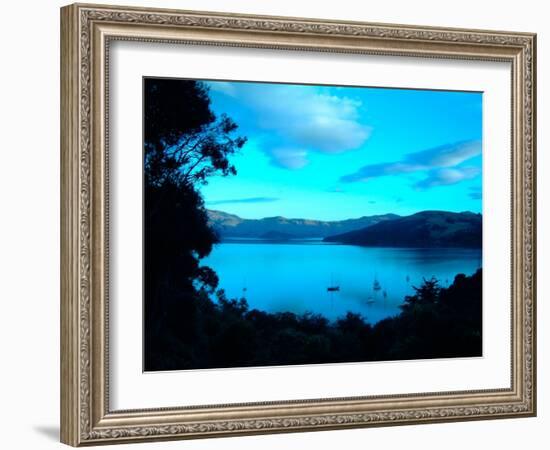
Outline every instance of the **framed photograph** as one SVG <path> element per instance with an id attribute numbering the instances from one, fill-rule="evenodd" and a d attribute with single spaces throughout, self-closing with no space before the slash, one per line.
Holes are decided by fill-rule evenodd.
<path id="1" fill-rule="evenodd" d="M 99 444 L 531 416 L 536 415 L 535 263 L 536 259 L 535 148 L 536 36 L 530 33 L 457 29 L 74 4 L 61 9 L 61 266 L 61 441 L 72 446 Z"/>

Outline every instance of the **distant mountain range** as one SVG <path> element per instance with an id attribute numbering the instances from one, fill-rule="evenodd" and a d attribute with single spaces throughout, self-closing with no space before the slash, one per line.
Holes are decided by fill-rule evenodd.
<path id="1" fill-rule="evenodd" d="M 482 244 L 482 215 L 469 212 L 456 213 L 441 211 L 424 211 L 409 216 L 396 218 L 392 220 L 382 222 L 353 231 L 326 237 L 323 241 L 366 246 L 425 247 L 459 247 L 480 248 Z"/>
<path id="2" fill-rule="evenodd" d="M 339 243 L 363 246 L 428 247 L 457 247 L 480 248 L 482 244 L 482 215 L 470 212 L 424 211 L 408 216 L 400 216 L 393 214 L 377 215 L 339 221 L 324 221 L 304 219 L 291 219 L 279 216 L 260 219 L 243 219 L 238 216 L 220 211 L 208 210 L 210 224 L 221 238 L 250 238 L 277 241 L 287 241 L 295 239 L 320 238 L 327 242 Z"/>
<path id="3" fill-rule="evenodd" d="M 279 216 L 260 219 L 244 219 L 232 214 L 214 210 L 208 210 L 210 224 L 221 238 L 254 238 L 270 240 L 285 240 L 311 238 L 323 238 L 365 228 L 383 222 L 401 217 L 394 214 L 377 215 L 339 221 L 324 221 L 304 219 L 291 219 Z"/>

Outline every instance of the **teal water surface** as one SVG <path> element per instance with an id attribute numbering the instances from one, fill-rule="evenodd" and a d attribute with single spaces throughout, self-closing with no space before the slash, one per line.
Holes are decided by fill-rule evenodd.
<path id="1" fill-rule="evenodd" d="M 317 240 L 282 243 L 237 240 L 217 244 L 203 263 L 216 271 L 220 280 L 219 287 L 225 290 L 228 298 L 246 298 L 250 308 L 271 312 L 281 312 L 288 311 L 300 314 L 308 312 L 321 314 L 331 320 L 344 316 L 349 311 L 361 314 L 368 322 L 375 323 L 387 317 L 398 314 L 404 297 L 413 293 L 413 286 L 419 286 L 424 278 L 436 277 L 442 286 L 448 286 L 459 272 L 471 276 L 481 265 L 481 250 L 449 248 L 442 249 L 424 248 L 378 248 L 323 243 Z M 328 287 L 339 287 L 338 291 L 327 291 Z"/>

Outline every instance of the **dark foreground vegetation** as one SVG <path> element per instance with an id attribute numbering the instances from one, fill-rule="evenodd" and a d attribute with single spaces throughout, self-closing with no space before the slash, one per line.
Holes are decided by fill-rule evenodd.
<path id="1" fill-rule="evenodd" d="M 231 367 L 452 357 L 481 355 L 481 270 L 469 278 L 459 274 L 449 288 L 441 289 L 436 280 L 426 280 L 411 297 L 406 298 L 400 315 L 371 326 L 359 316 L 351 313 L 333 323 L 321 316 L 310 314 L 300 316 L 290 313 L 271 314 L 249 309 L 245 300 L 230 300 L 218 288 L 218 277 L 212 269 L 201 265 L 201 259 L 208 255 L 218 238 L 209 225 L 209 219 L 198 186 L 207 182 L 211 175 L 232 176 L 237 171 L 230 163 L 230 156 L 243 148 L 247 139 L 237 134 L 237 125 L 227 116 L 216 117 L 212 112 L 207 87 L 193 80 L 145 79 L 144 84 L 144 367 L 146 371 Z"/>
<path id="2" fill-rule="evenodd" d="M 280 313 L 272 314 L 248 308 L 245 300 L 227 300 L 221 292 L 216 303 L 206 295 L 185 299 L 171 315 L 172 319 L 159 338 L 157 351 L 148 355 L 146 370 L 162 370 L 328 363 L 481 356 L 481 270 L 472 276 L 457 275 L 452 285 L 441 289 L 435 279 L 426 280 L 412 296 L 406 298 L 399 315 L 379 322 L 372 327 L 358 315 L 351 313 L 335 322 L 330 322 L 322 316 L 311 314 L 299 316 L 292 313 Z"/>

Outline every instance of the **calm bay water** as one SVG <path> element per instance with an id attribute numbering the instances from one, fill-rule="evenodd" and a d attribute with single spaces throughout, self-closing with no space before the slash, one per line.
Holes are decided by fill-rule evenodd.
<path id="1" fill-rule="evenodd" d="M 250 240 L 224 242 L 216 245 L 209 257 L 202 262 L 216 271 L 220 279 L 219 287 L 225 290 L 228 298 L 245 297 L 251 308 L 271 312 L 290 311 L 299 314 L 310 312 L 323 315 L 332 320 L 345 315 L 349 311 L 361 314 L 370 324 L 399 313 L 404 297 L 413 293 L 413 286 L 419 286 L 424 278 L 436 277 L 444 287 L 450 284 L 458 272 L 471 276 L 481 265 L 481 249 L 449 249 L 373 248 L 347 245 L 327 244 L 316 240 L 287 243 L 274 243 Z M 327 291 L 328 286 L 339 286 L 339 291 L 331 292 Z"/>

